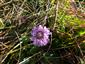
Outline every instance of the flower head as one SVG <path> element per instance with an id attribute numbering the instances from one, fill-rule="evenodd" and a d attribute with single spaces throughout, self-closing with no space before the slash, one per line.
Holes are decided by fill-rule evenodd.
<path id="1" fill-rule="evenodd" d="M 51 33 L 49 29 L 47 28 L 45 27 L 47 26 L 44 26 L 40 25 L 35 27 L 32 29 L 31 36 L 32 34 L 31 40 L 32 40 L 34 45 L 37 46 L 44 46 L 48 44 L 49 40 L 49 36 Z"/>

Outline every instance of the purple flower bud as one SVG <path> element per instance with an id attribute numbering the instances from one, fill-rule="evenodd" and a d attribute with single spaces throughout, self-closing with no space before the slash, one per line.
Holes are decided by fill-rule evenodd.
<path id="1" fill-rule="evenodd" d="M 51 35 L 51 33 L 49 29 L 47 28 L 45 27 L 47 26 L 44 26 L 40 25 L 35 27 L 32 29 L 31 36 L 32 34 L 31 40 L 33 41 L 32 45 L 33 44 L 36 46 L 44 46 L 48 44 L 49 40 L 49 35 Z"/>

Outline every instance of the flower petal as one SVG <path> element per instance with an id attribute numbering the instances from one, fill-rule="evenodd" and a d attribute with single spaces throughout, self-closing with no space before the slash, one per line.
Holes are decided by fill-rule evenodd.
<path id="1" fill-rule="evenodd" d="M 44 30 L 42 25 L 40 25 L 37 27 L 37 31 L 42 31 L 43 33 Z"/>
<path id="2" fill-rule="evenodd" d="M 49 37 L 45 32 L 44 34 L 44 38 L 49 39 Z"/>
<path id="3" fill-rule="evenodd" d="M 47 29 L 45 25 L 44 30 L 44 32 L 48 35 L 50 35 L 50 32 L 48 28 Z"/>
<path id="4" fill-rule="evenodd" d="M 51 35 L 51 33 L 49 29 L 47 28 L 45 27 L 47 26 L 44 27 L 41 25 L 38 26 L 33 28 L 31 34 L 32 35 L 31 40 L 33 41 L 33 45 L 38 46 L 44 46 L 48 44 L 49 40 L 49 35 Z M 40 31 L 44 34 L 42 35 L 43 37 L 38 39 L 37 36 L 36 36 L 39 31 Z"/>
<path id="5" fill-rule="evenodd" d="M 43 41 L 43 44 L 44 46 L 47 45 L 48 41 L 49 40 L 44 38 L 42 41 Z"/>
<path id="6" fill-rule="evenodd" d="M 35 26 L 32 30 L 31 35 L 34 36 L 36 35 L 37 31 L 36 27 Z"/>

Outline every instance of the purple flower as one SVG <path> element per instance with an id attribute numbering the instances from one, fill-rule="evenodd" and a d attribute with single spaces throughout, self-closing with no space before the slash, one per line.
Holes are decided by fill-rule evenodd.
<path id="1" fill-rule="evenodd" d="M 49 35 L 51 35 L 51 33 L 49 29 L 47 28 L 45 27 L 47 26 L 44 26 L 40 25 L 35 27 L 32 29 L 31 36 L 32 34 L 31 40 L 33 41 L 32 45 L 33 44 L 36 46 L 44 46 L 48 44 L 49 40 Z"/>

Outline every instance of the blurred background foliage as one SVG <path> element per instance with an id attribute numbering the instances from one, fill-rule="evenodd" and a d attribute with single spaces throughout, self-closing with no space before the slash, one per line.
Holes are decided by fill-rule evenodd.
<path id="1" fill-rule="evenodd" d="M 85 0 L 0 0 L 0 64 L 85 64 Z M 46 46 L 41 47 L 37 47 L 31 44 L 32 43 L 30 40 L 31 34 L 30 36 L 31 31 L 34 26 L 38 25 L 41 24 L 46 26 L 51 30 L 52 34 L 50 37 L 50 41 L 48 45 Z"/>

